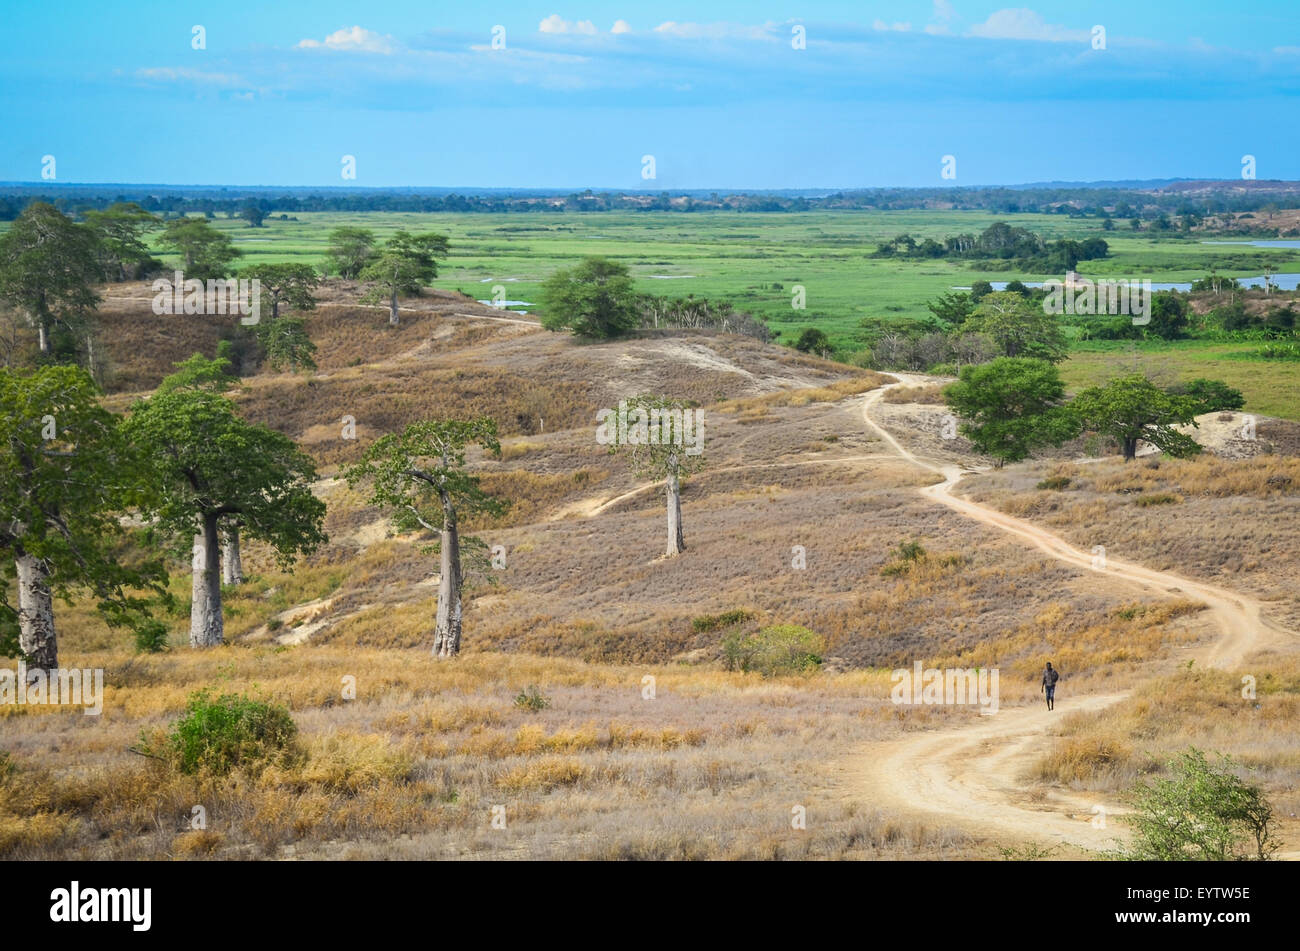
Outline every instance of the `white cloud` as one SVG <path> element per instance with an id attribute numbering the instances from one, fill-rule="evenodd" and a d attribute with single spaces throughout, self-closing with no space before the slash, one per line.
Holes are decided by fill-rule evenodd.
<path id="1" fill-rule="evenodd" d="M 156 67 L 137 69 L 135 75 L 139 78 L 148 80 L 178 82 L 191 82 L 227 86 L 244 84 L 238 76 L 230 74 L 207 72 L 195 69 L 186 68 Z"/>
<path id="2" fill-rule="evenodd" d="M 592 21 L 586 20 L 573 22 L 565 20 L 557 14 L 553 14 L 539 22 L 539 32 L 554 34 L 574 34 L 593 35 L 597 33 L 597 29 Z"/>
<path id="3" fill-rule="evenodd" d="M 926 33 L 934 35 L 944 35 L 950 33 L 950 26 L 955 14 L 954 8 L 949 0 L 934 0 L 934 8 L 933 21 L 924 28 Z"/>
<path id="4" fill-rule="evenodd" d="M 321 48 L 344 51 L 359 51 L 384 54 L 391 54 L 396 49 L 396 43 L 393 37 L 376 33 L 355 25 L 353 27 L 341 29 L 329 35 L 322 41 L 304 39 L 297 44 L 297 48 L 308 49 Z"/>
<path id="5" fill-rule="evenodd" d="M 620 19 L 613 24 L 610 32 L 614 34 L 622 34 L 631 32 L 631 26 L 626 20 Z"/>
<path id="6" fill-rule="evenodd" d="M 678 23 L 674 21 L 667 21 L 654 28 L 655 33 L 686 39 L 719 39 L 734 38 L 757 39 L 770 39 L 772 35 L 767 26 L 750 26 L 722 22 L 716 23 Z"/>
<path id="7" fill-rule="evenodd" d="M 873 30 L 882 31 L 907 32 L 911 30 L 911 24 L 906 22 L 897 22 L 890 24 L 877 18 L 873 23 Z"/>
<path id="8" fill-rule="evenodd" d="M 1046 23 L 1040 14 L 1028 8 L 1006 8 L 995 12 L 983 23 L 972 26 L 968 35 L 985 38 L 1059 42 L 1072 41 L 1089 41 L 1091 33 L 1086 30 L 1071 30 L 1064 27 Z"/>

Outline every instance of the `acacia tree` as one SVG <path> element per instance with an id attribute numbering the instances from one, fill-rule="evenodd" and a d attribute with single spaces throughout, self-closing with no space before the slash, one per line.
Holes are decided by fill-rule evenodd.
<path id="1" fill-rule="evenodd" d="M 500 515 L 509 504 L 482 491 L 478 479 L 465 469 L 466 446 L 476 445 L 497 456 L 500 452 L 496 422 L 487 416 L 471 420 L 431 420 L 409 424 L 401 434 L 389 433 L 368 447 L 361 460 L 343 472 L 351 487 L 367 481 L 372 487 L 368 502 L 390 512 L 398 531 L 424 530 L 438 534 L 438 543 L 430 548 L 440 553 L 440 575 L 433 652 L 436 657 L 450 657 L 459 653 L 462 628 L 461 594 L 463 583 L 462 544 L 480 546 L 478 539 L 459 537 L 459 519 L 476 514 Z"/>
<path id="2" fill-rule="evenodd" d="M 448 240 L 445 236 L 431 233 L 412 235 L 404 231 L 397 231 L 362 269 L 360 276 L 362 280 L 374 282 L 374 287 L 360 299 L 368 303 L 388 301 L 390 307 L 389 324 L 395 326 L 399 324 L 398 300 L 400 295 L 419 296 L 423 286 L 438 276 L 435 255 L 445 255 L 449 249 Z"/>
<path id="3" fill-rule="evenodd" d="M 996 458 L 997 466 L 1024 459 L 1037 447 L 1061 444 L 1077 435 L 1080 427 L 1077 418 L 1065 404 L 1065 387 L 1055 366 L 1044 360 L 1000 357 L 987 364 L 963 366 L 959 381 L 946 387 L 943 394 L 947 404 L 963 421 L 959 430 L 981 451 Z"/>
<path id="4" fill-rule="evenodd" d="M 242 252 L 234 247 L 229 237 L 214 228 L 206 219 L 198 217 L 181 217 L 168 221 L 165 225 L 160 240 L 162 246 L 178 254 L 183 258 L 186 277 L 201 280 L 225 278 L 229 274 L 231 264 Z"/>
<path id="5" fill-rule="evenodd" d="M 1075 397 L 1071 406 L 1086 428 L 1114 438 L 1120 443 L 1125 461 L 1134 460 L 1139 440 L 1148 442 L 1173 457 L 1187 457 L 1199 453 L 1202 447 L 1192 438 L 1176 429 L 1176 425 L 1193 424 L 1201 405 L 1198 397 L 1172 394 L 1161 389 L 1140 374 L 1112 379 L 1104 386 L 1086 389 Z"/>
<path id="6" fill-rule="evenodd" d="M 345 279 L 356 279 L 373 255 L 376 238 L 372 230 L 360 228 L 344 226 L 332 230 L 328 237 L 329 242 L 327 256 L 334 269 Z"/>
<path id="7" fill-rule="evenodd" d="M 41 354 L 51 353 L 51 334 L 57 326 L 83 336 L 93 375 L 93 349 L 90 332 L 90 318 L 99 300 L 92 286 L 99 280 L 97 238 L 90 228 L 77 224 L 47 202 L 31 202 L 0 238 L 0 298 L 26 314 L 28 321 L 37 330 Z"/>
<path id="8" fill-rule="evenodd" d="M 224 631 L 221 603 L 221 525 L 234 524 L 250 537 L 267 542 L 285 567 L 299 555 L 308 555 L 327 539 L 322 530 L 325 505 L 310 492 L 315 473 L 314 463 L 291 439 L 269 428 L 249 423 L 238 416 L 233 402 L 209 385 L 194 385 L 193 377 L 213 374 L 200 357 L 189 360 L 181 382 L 169 377 L 152 397 L 136 403 L 123 427 L 134 444 L 149 447 L 152 466 L 160 485 L 158 498 L 149 511 L 161 530 L 176 537 L 194 538 L 190 643 L 194 648 L 222 644 Z"/>
<path id="9" fill-rule="evenodd" d="M 147 265 L 153 259 L 144 241 L 144 234 L 160 226 L 162 220 L 133 202 L 118 202 L 103 210 L 89 210 L 84 213 L 85 224 L 98 236 L 104 275 L 107 280 L 126 281 L 132 272 Z"/>
<path id="10" fill-rule="evenodd" d="M 26 376 L 0 368 L 0 548 L 4 561 L 3 576 L 18 581 L 17 609 L 7 601 L 8 584 L 0 585 L 0 616 L 16 623 L 18 634 L 16 649 L 33 670 L 53 670 L 59 666 L 53 603 L 56 596 L 67 600 L 77 590 L 89 590 L 98 600 L 97 609 L 110 626 L 133 625 L 140 646 L 156 646 L 165 634 L 165 626 L 148 615 L 149 600 L 138 593 L 150 589 L 165 602 L 165 568 L 160 560 L 125 566 L 111 549 L 123 534 L 116 515 L 146 499 L 147 463 L 122 437 L 117 418 L 100 406 L 95 385 L 84 369 L 47 365 Z"/>
<path id="11" fill-rule="evenodd" d="M 685 550 L 680 497 L 682 480 L 703 466 L 703 411 L 691 409 L 688 402 L 657 395 L 645 395 L 621 403 L 617 411 L 605 409 L 598 413 L 597 441 L 608 446 L 611 453 L 626 455 L 638 476 L 663 481 L 667 508 L 667 557 L 674 557 Z"/>

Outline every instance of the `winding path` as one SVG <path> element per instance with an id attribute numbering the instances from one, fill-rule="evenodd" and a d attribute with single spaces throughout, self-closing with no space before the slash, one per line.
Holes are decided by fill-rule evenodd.
<path id="1" fill-rule="evenodd" d="M 1122 827 L 1105 819 L 1126 810 L 1101 798 L 1055 790 L 1034 795 L 1020 785 L 1019 776 L 1046 747 L 1061 716 L 1069 712 L 1101 710 L 1130 696 L 1129 692 L 1068 698 L 1051 714 L 1042 706 L 1006 707 L 972 725 L 916 734 L 899 740 L 876 744 L 845 765 L 859 794 L 864 789 L 872 803 L 910 813 L 922 813 L 950 826 L 1051 845 L 1064 843 L 1092 850 L 1113 849 L 1123 841 Z M 871 392 L 863 402 L 863 420 L 900 458 L 943 477 L 941 481 L 920 490 L 921 494 L 974 520 L 1025 540 L 1056 560 L 1098 573 L 1098 584 L 1109 587 L 1138 585 L 1161 594 L 1175 594 L 1203 603 L 1223 632 L 1214 643 L 1198 651 L 1198 661 L 1221 670 L 1237 666 L 1249 652 L 1293 638 L 1294 634 L 1263 617 L 1261 602 L 1230 590 L 1112 558 L 1096 569 L 1091 556 L 1038 526 L 953 494 L 954 488 L 971 469 L 917 457 L 871 417 L 871 410 L 890 388 L 919 382 L 905 375 L 895 374 L 902 381 Z"/>

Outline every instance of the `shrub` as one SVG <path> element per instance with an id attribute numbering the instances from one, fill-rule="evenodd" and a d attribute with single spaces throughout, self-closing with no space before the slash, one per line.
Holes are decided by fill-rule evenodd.
<path id="1" fill-rule="evenodd" d="M 1174 504 L 1182 501 L 1179 496 L 1169 493 L 1151 493 L 1135 497 L 1134 502 L 1140 507 L 1146 507 L 1167 504 Z"/>
<path id="2" fill-rule="evenodd" d="M 550 706 L 550 701 L 544 696 L 536 685 L 529 685 L 514 698 L 514 702 L 517 707 L 533 712 L 538 712 Z"/>
<path id="3" fill-rule="evenodd" d="M 165 623 L 157 619 L 147 618 L 137 624 L 134 631 L 134 639 L 137 650 L 143 653 L 159 653 L 168 649 L 168 629 Z"/>
<path id="4" fill-rule="evenodd" d="M 893 553 L 894 561 L 882 567 L 881 573 L 888 577 L 892 577 L 907 573 L 916 564 L 925 560 L 927 554 L 923 546 L 917 541 L 904 541 L 899 544 Z"/>
<path id="5" fill-rule="evenodd" d="M 692 627 L 695 632 L 702 633 L 713 631 L 720 628 L 731 627 L 749 620 L 755 616 L 752 612 L 742 609 L 736 609 L 715 615 L 705 615 L 697 617 L 692 620 Z"/>
<path id="6" fill-rule="evenodd" d="M 1260 788 L 1246 783 L 1234 774 L 1235 763 L 1229 756 L 1221 756 L 1217 765 L 1208 762 L 1203 752 L 1193 747 L 1167 763 L 1173 778 L 1158 780 L 1152 784 L 1140 783 L 1135 788 L 1136 811 L 1132 819 L 1137 835 L 1126 857 L 1137 860 L 1266 860 L 1279 846 L 1270 828 L 1273 818 L 1272 809 Z"/>
<path id="7" fill-rule="evenodd" d="M 1070 477 L 1066 476 L 1054 476 L 1038 482 L 1036 488 L 1040 490 L 1063 490 L 1069 487 L 1072 481 Z"/>
<path id="8" fill-rule="evenodd" d="M 776 625 L 748 634 L 734 632 L 725 638 L 722 645 L 725 664 L 729 670 L 756 671 L 765 676 L 812 672 L 820 667 L 825 646 L 823 638 L 806 628 L 795 625 Z"/>
<path id="9" fill-rule="evenodd" d="M 189 697 L 185 713 L 173 726 L 160 753 L 151 753 L 185 774 L 204 772 L 214 775 L 224 775 L 235 767 L 256 766 L 277 759 L 287 759 L 296 748 L 297 726 L 286 708 L 240 695 L 228 694 L 213 698 L 208 690 L 200 690 Z"/>

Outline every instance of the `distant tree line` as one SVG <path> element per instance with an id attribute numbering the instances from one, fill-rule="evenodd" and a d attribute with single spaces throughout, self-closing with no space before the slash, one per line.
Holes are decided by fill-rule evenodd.
<path id="1" fill-rule="evenodd" d="M 1107 258 L 1109 249 L 1106 241 L 1096 236 L 1080 241 L 1069 239 L 1049 241 L 1026 229 L 999 222 L 990 226 L 978 235 L 966 234 L 948 237 L 941 241 L 930 238 L 917 239 L 908 234 L 902 234 L 879 244 L 873 256 L 930 259 L 944 258 L 985 262 L 1000 259 L 1021 270 L 1045 272 L 1073 270 L 1079 261 Z"/>
<path id="2" fill-rule="evenodd" d="M 262 189 L 158 187 L 17 185 L 0 188 L 0 221 L 15 219 L 31 200 L 44 201 L 71 215 L 133 201 L 150 213 L 169 216 L 196 214 L 244 217 L 255 227 L 266 217 L 311 212 L 561 213 L 645 210 L 688 213 L 715 210 L 762 212 L 856 209 L 885 210 L 924 209 L 980 210 L 998 213 L 1038 213 L 1155 223 L 1155 230 L 1173 230 L 1172 214 L 1180 224 L 1222 214 L 1264 211 L 1295 204 L 1300 195 L 1290 183 L 1257 182 L 1249 191 L 1209 184 L 1196 195 L 1177 188 L 1085 186 L 890 188 L 850 190 L 818 195 L 771 192 L 718 193 L 699 190 L 655 193 L 621 191 L 437 193 L 398 189 L 339 189 L 323 194 L 300 188 L 275 195 Z"/>

